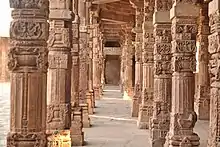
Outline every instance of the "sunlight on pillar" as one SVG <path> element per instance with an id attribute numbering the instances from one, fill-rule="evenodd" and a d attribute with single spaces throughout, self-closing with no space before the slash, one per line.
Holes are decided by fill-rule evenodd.
<path id="1" fill-rule="evenodd" d="M 71 144 L 70 131 L 68 130 L 57 131 L 59 130 L 55 131 L 52 135 L 47 138 L 48 140 L 48 147 L 71 147 Z"/>

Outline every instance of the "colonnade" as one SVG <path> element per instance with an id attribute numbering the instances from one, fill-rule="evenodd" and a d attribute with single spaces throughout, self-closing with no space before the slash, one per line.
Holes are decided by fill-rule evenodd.
<path id="1" fill-rule="evenodd" d="M 121 44 L 122 48 L 121 65 L 121 86 L 125 98 L 132 99 L 132 117 L 138 117 L 138 129 L 150 129 L 152 146 L 157 147 L 163 146 L 174 147 L 199 146 L 199 137 L 193 130 L 197 119 L 210 120 L 210 126 L 208 147 L 217 147 L 220 140 L 219 127 L 219 82 L 219 48 L 220 0 L 214 0 L 210 1 L 178 0 L 129 0 L 135 10 L 136 16 L 134 21 L 121 25 L 122 29 Z M 100 8 L 98 4 L 94 4 L 90 1 L 75 0 L 71 1 L 47 0 L 35 1 L 21 0 L 23 1 L 10 0 L 10 5 L 12 9 L 12 20 L 10 28 L 10 48 L 8 56 L 8 67 L 11 73 L 11 116 L 10 131 L 7 137 L 7 146 L 25 147 L 46 146 L 49 137 L 55 133 L 61 133 L 70 131 L 71 144 L 77 146 L 83 145 L 84 137 L 83 127 L 90 127 L 89 114 L 93 114 L 95 106 L 95 99 L 100 99 L 103 91 L 104 73 L 103 35 L 100 25 Z M 135 54 L 135 87 L 132 86 L 132 58 Z M 198 82 L 195 86 L 196 56 L 198 51 Z M 136 35 L 134 40 L 133 33 Z"/>

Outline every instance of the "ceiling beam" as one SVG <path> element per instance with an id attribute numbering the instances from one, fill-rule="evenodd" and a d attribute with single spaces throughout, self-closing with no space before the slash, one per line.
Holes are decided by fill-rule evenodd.
<path id="1" fill-rule="evenodd" d="M 119 14 L 114 11 L 105 10 L 101 10 L 100 17 L 101 19 L 111 21 L 115 21 L 116 23 L 119 22 L 119 23 L 128 22 L 126 23 L 134 22 L 134 15 L 125 15 Z"/>

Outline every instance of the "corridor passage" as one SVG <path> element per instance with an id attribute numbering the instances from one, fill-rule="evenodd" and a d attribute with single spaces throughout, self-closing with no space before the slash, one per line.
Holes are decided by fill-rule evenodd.
<path id="1" fill-rule="evenodd" d="M 131 118 L 131 101 L 123 100 L 119 87 L 115 86 L 106 86 L 103 93 L 103 99 L 96 101 L 96 107 L 94 115 L 91 115 L 91 121 L 92 127 L 85 130 L 86 134 L 85 135 L 88 147 L 143 147 L 150 143 L 148 141 L 149 135 L 148 130 L 141 130 L 137 129 L 136 124 L 136 118 Z"/>
<path id="2" fill-rule="evenodd" d="M 125 100 L 122 99 L 122 95 L 118 86 L 105 86 L 103 94 L 103 99 L 96 101 L 96 105 L 95 114 L 91 116 L 91 121 L 92 127 L 85 130 L 85 138 L 88 147 L 150 147 L 150 137 L 149 130 L 142 130 L 138 129 L 136 124 L 137 118 L 131 118 L 131 101 Z M 200 143 L 201 143 L 200 147 L 207 147 L 208 129 L 208 121 L 201 121 L 199 120 L 196 124 L 195 131 L 200 137 Z"/>

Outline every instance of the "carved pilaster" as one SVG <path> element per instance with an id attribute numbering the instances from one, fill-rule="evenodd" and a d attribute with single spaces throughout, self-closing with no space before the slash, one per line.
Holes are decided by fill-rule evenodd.
<path id="1" fill-rule="evenodd" d="M 220 143 L 220 79 L 219 75 L 220 71 L 219 72 L 220 62 L 220 58 L 219 60 L 220 54 L 219 50 L 220 42 L 220 32 L 219 28 L 220 24 L 220 4 L 219 0 L 213 0 L 213 1 L 209 3 L 209 9 L 208 7 L 209 13 L 208 11 L 209 17 L 210 33 L 211 33 L 208 38 L 209 43 L 208 50 L 210 55 L 209 62 L 210 83 L 211 88 L 210 91 L 210 118 L 209 135 L 208 146 L 211 147 L 218 147 Z"/>
<path id="2" fill-rule="evenodd" d="M 138 128 L 143 129 L 149 128 L 149 120 L 153 113 L 153 95 L 154 77 L 153 68 L 154 64 L 153 59 L 154 43 L 153 26 L 153 22 L 154 4 L 154 0 L 145 0 L 144 3 L 144 14 L 143 31 L 143 47 L 142 56 L 143 70 L 143 74 L 142 93 L 142 101 L 140 105 L 139 111 L 138 122 Z"/>
<path id="3" fill-rule="evenodd" d="M 198 81 L 197 90 L 195 98 L 195 110 L 198 116 L 198 119 L 207 120 L 209 119 L 210 99 L 209 92 L 210 94 L 210 83 L 208 69 L 208 60 L 209 62 L 208 53 L 208 36 L 210 33 L 209 26 L 208 7 L 208 3 L 205 3 L 201 5 L 200 11 L 198 35 L 197 34 L 198 40 L 197 38 L 198 44 L 198 55 L 199 53 L 198 62 Z"/>
<path id="4" fill-rule="evenodd" d="M 165 137 L 169 129 L 170 116 L 171 100 L 172 79 L 171 62 L 171 43 L 172 39 L 171 32 L 171 23 L 169 11 L 172 5 L 172 0 L 155 0 L 154 22 L 153 20 L 154 28 L 155 43 L 154 46 L 154 86 L 153 115 L 151 121 L 150 129 L 151 133 L 152 147 L 163 147 L 165 141 Z"/>
<path id="5" fill-rule="evenodd" d="M 71 102 L 72 106 L 71 107 L 72 111 L 71 122 L 71 145 L 74 146 L 82 146 L 84 141 L 84 134 L 82 130 L 83 123 L 82 121 L 83 117 L 82 113 L 82 109 L 83 108 L 79 107 L 79 25 L 78 6 L 78 0 L 74 0 L 73 3 L 73 10 L 74 20 L 72 20 L 72 41 L 71 56 L 72 60 L 71 75 Z"/>
<path id="6" fill-rule="evenodd" d="M 188 146 L 199 147 L 199 138 L 197 134 L 193 131 L 195 124 L 197 120 L 197 116 L 194 110 L 195 79 L 194 73 L 196 66 L 196 61 L 195 57 L 196 49 L 197 22 L 197 18 L 199 15 L 199 7 L 192 2 L 194 1 L 183 1 L 175 0 L 172 7 L 170 11 L 170 17 L 172 21 L 172 25 L 171 29 L 172 33 L 172 68 L 173 72 L 172 77 L 172 106 L 170 116 L 170 126 L 168 134 L 167 134 L 165 147 L 179 147 Z"/>
<path id="7" fill-rule="evenodd" d="M 34 1 L 31 2 L 27 0 L 19 1 L 10 0 L 10 7 L 13 8 L 12 13 L 12 21 L 10 27 L 10 46 L 8 56 L 8 68 L 11 73 L 11 91 L 10 89 L 11 97 L 11 107 L 10 131 L 7 136 L 7 147 L 30 147 L 37 146 L 42 147 L 46 146 L 46 90 L 48 54 L 47 46 L 46 42 L 48 38 L 48 25 L 47 21 L 48 17 L 48 0 L 42 0 L 41 3 Z"/>
<path id="8" fill-rule="evenodd" d="M 140 102 L 141 104 L 141 99 L 142 81 L 142 48 L 143 36 L 143 32 L 142 28 L 144 11 L 143 6 L 144 2 L 142 0 L 139 5 L 136 6 L 136 20 L 135 29 L 134 27 L 132 31 L 135 33 L 136 33 L 135 44 L 135 80 L 134 93 L 132 101 L 132 117 L 138 117 L 139 107 Z M 142 4 L 142 8 L 141 6 Z"/>

